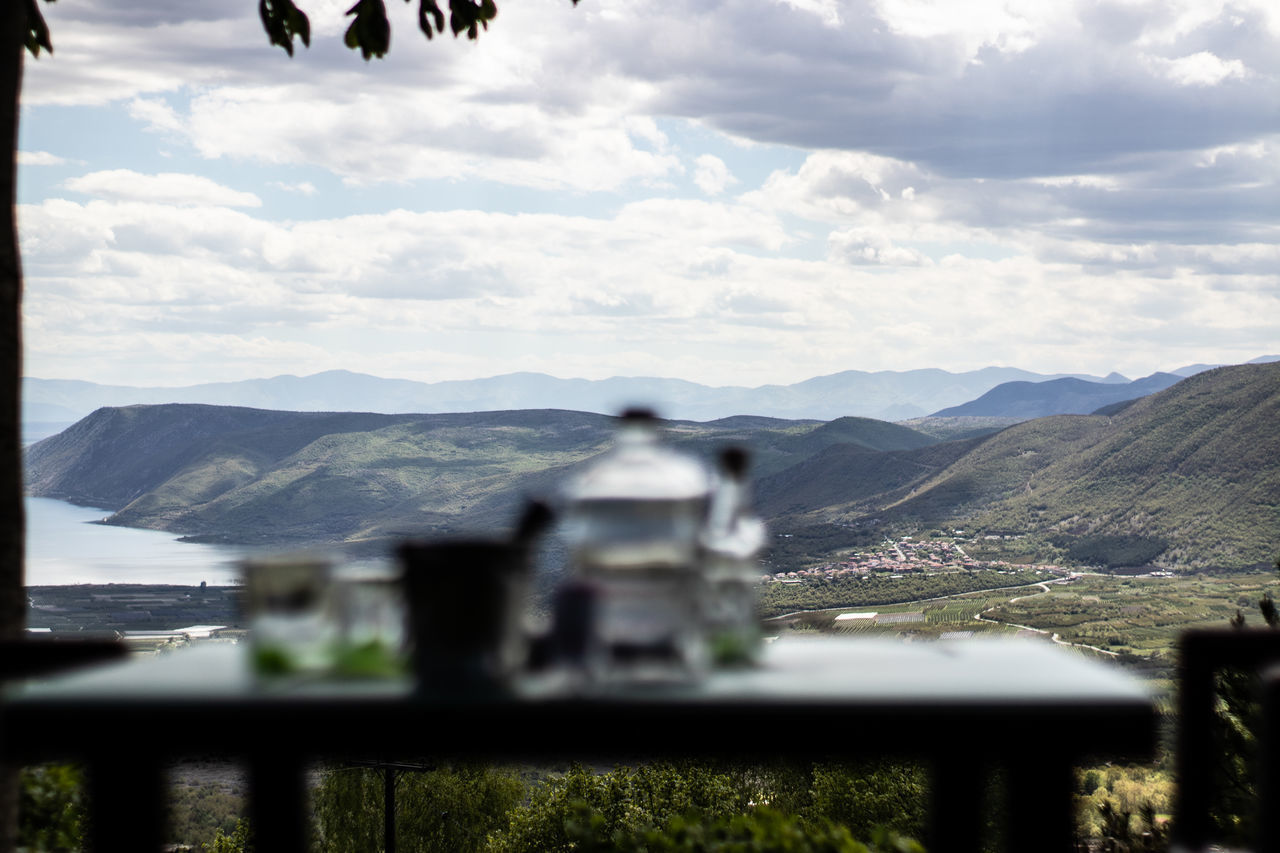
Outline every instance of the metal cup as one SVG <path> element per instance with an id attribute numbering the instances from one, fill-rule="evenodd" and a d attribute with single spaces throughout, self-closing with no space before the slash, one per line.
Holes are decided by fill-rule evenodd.
<path id="1" fill-rule="evenodd" d="M 527 659 L 527 640 L 521 625 L 529 573 L 529 547 L 524 541 L 474 539 L 402 543 L 398 550 L 409 613 L 409 634 L 413 645 L 412 660 L 420 691 L 439 694 L 487 692 L 501 692 Z"/>

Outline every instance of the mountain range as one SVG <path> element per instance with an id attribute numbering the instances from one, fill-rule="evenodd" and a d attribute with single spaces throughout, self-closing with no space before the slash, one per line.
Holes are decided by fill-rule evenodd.
<path id="1" fill-rule="evenodd" d="M 520 409 L 557 409 L 612 414 L 634 404 L 651 406 L 668 418 L 705 421 L 740 415 L 826 420 L 853 415 L 893 421 L 922 417 L 972 401 L 1002 384 L 1012 382 L 1036 384 L 1068 378 L 1114 388 L 1106 403 L 1155 391 L 1119 390 L 1130 381 L 1116 372 L 1102 378 L 1073 374 L 1040 374 L 1015 368 L 990 367 L 979 370 L 955 373 L 937 369 L 868 372 L 852 370 L 813 378 L 795 384 L 752 387 L 713 387 L 676 379 L 614 377 L 606 380 L 562 379 L 539 373 L 513 373 L 489 378 L 428 383 L 379 377 L 338 370 L 303 377 L 291 376 L 175 387 L 142 387 L 101 385 L 79 380 L 23 379 L 23 422 L 31 439 L 42 438 L 104 406 L 174 403 L 197 403 L 292 411 L 340 411 L 396 413 L 497 411 Z M 1022 406 L 1023 418 L 1062 411 L 1087 412 L 1097 407 L 1064 409 L 1059 405 L 1051 411 Z M 1181 378 L 1208 369 L 1208 365 L 1192 365 L 1170 372 Z M 1273 360 L 1280 356 L 1265 356 L 1254 361 Z"/>
<path id="2" fill-rule="evenodd" d="M 1092 382 L 1072 377 L 1036 382 L 1017 381 L 1002 383 L 974 400 L 935 412 L 933 417 L 998 417 L 1028 419 L 1057 414 L 1087 414 L 1108 405 L 1142 397 L 1169 387 L 1182 380 L 1182 376 L 1170 373 L 1157 373 L 1139 380 L 1119 382 Z"/>
<path id="3" fill-rule="evenodd" d="M 1005 382 L 1056 380 L 1064 375 L 1044 375 L 1014 368 L 992 367 L 958 374 L 936 369 L 870 372 L 846 371 L 785 386 L 713 387 L 675 379 L 617 377 L 603 380 L 563 379 L 536 373 L 516 373 L 481 379 L 429 383 L 384 378 L 338 370 L 303 377 L 291 376 L 177 387 L 137 387 L 100 385 L 83 381 L 25 378 L 23 385 L 23 422 L 71 423 L 104 406 L 173 403 L 198 403 L 293 411 L 347 411 L 397 413 L 498 411 L 520 409 L 558 409 L 613 414 L 632 404 L 649 405 L 668 418 L 704 421 L 739 415 L 828 420 L 853 415 L 894 421 L 923 415 L 966 402 Z M 1127 382 L 1117 376 L 1103 380 L 1078 375 L 1089 381 Z"/>
<path id="4" fill-rule="evenodd" d="M 1280 523 L 1280 363 L 1236 366 L 1201 372 L 1171 387 L 1094 415 L 1061 415 L 1025 421 L 992 434 L 947 441 L 883 420 L 849 417 L 827 421 L 741 416 L 704 422 L 670 420 L 664 425 L 668 442 L 705 458 L 729 442 L 751 448 L 757 505 L 777 536 L 773 551 L 777 566 L 804 563 L 892 535 L 936 527 L 963 527 L 981 543 L 987 536 L 1024 538 L 1023 557 L 1152 563 L 1178 568 L 1256 565 L 1273 557 Z M 525 495 L 553 496 L 572 471 L 611 446 L 613 417 L 555 409 L 433 415 L 291 412 L 190 404 L 103 408 L 61 433 L 27 448 L 29 493 L 112 509 L 111 523 L 168 530 L 206 540 L 284 544 L 337 544 L 377 551 L 402 536 L 503 528 L 511 523 Z"/>

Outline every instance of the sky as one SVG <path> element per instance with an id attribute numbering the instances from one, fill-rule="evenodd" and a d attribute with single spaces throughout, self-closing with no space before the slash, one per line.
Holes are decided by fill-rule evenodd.
<path id="1" fill-rule="evenodd" d="M 350 0 L 297 0 L 311 18 L 312 44 L 290 56 L 267 42 L 253 0 L 63 0 L 42 5 L 56 52 L 26 61 L 20 133 L 19 226 L 25 276 L 25 375 L 131 385 L 183 385 L 342 369 L 429 382 L 535 371 L 566 377 L 663 376 L 716 385 L 788 383 L 844 370 L 975 369 L 994 364 L 1051 373 L 1144 375 L 1196 363 L 1235 363 L 1280 351 L 1280 6 L 1272 0 L 1053 0 L 663 0 L 499 0 L 499 16 L 477 41 L 421 35 L 414 5 L 388 0 L 393 32 L 387 58 L 366 61 L 341 43 Z"/>

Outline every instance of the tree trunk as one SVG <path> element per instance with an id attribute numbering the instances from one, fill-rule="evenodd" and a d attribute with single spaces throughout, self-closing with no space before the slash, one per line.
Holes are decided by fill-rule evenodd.
<path id="1" fill-rule="evenodd" d="M 23 570 L 25 534 L 21 437 L 21 378 L 22 374 L 21 313 L 22 278 L 15 211 L 18 116 L 25 34 L 25 2 L 9 0 L 7 13 L 0 15 L 0 45 L 4 45 L 0 62 L 0 137 L 7 149 L 0 178 L 0 278 L 0 640 L 19 637 L 25 626 L 25 596 Z"/>
<path id="2" fill-rule="evenodd" d="M 21 0 L 7 0 L 4 13 L 0 13 L 0 139 L 7 148 L 0 176 L 0 206 L 4 219 L 0 223 L 0 640 L 21 637 L 25 624 L 24 556 L 25 528 L 21 439 L 21 302 L 22 280 L 15 212 L 19 105 L 26 26 L 26 3 Z M 0 853 L 8 853 L 16 848 L 18 776 L 16 768 L 0 764 Z"/>

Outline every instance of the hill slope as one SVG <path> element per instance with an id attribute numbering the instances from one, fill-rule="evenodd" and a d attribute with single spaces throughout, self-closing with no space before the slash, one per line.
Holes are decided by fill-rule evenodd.
<path id="1" fill-rule="evenodd" d="M 468 529 L 500 529 L 511 522 L 524 495 L 553 493 L 571 469 L 611 445 L 615 419 L 602 415 L 552 410 L 426 415 L 279 412 L 242 408 L 173 404 L 101 409 L 64 432 L 30 447 L 26 457 L 29 493 L 113 509 L 112 523 L 168 530 L 195 537 L 247 543 L 376 543 L 391 537 Z M 936 440 L 900 426 L 866 419 L 845 419 L 827 424 L 759 418 L 735 418 L 713 423 L 667 422 L 668 440 L 706 458 L 727 443 L 747 444 L 755 450 L 758 471 L 781 470 L 831 445 L 846 444 L 872 451 L 931 445 Z"/>
<path id="2" fill-rule="evenodd" d="M 1159 393 L 1137 400 L 1112 416 L 1064 415 L 1028 421 L 977 441 L 961 455 L 928 476 L 902 478 L 899 487 L 868 498 L 855 489 L 821 507 L 803 509 L 799 521 L 857 525 L 873 513 L 889 524 L 951 524 L 1003 533 L 1039 535 L 1070 553 L 1090 553 L 1091 543 L 1129 543 L 1158 563 L 1181 567 L 1250 565 L 1270 560 L 1280 545 L 1280 363 L 1228 367 L 1201 373 Z M 785 492 L 770 494 L 772 506 L 805 505 Z M 856 468 L 830 466 L 827 478 L 854 477 Z M 937 455 L 944 445 L 923 452 Z"/>

